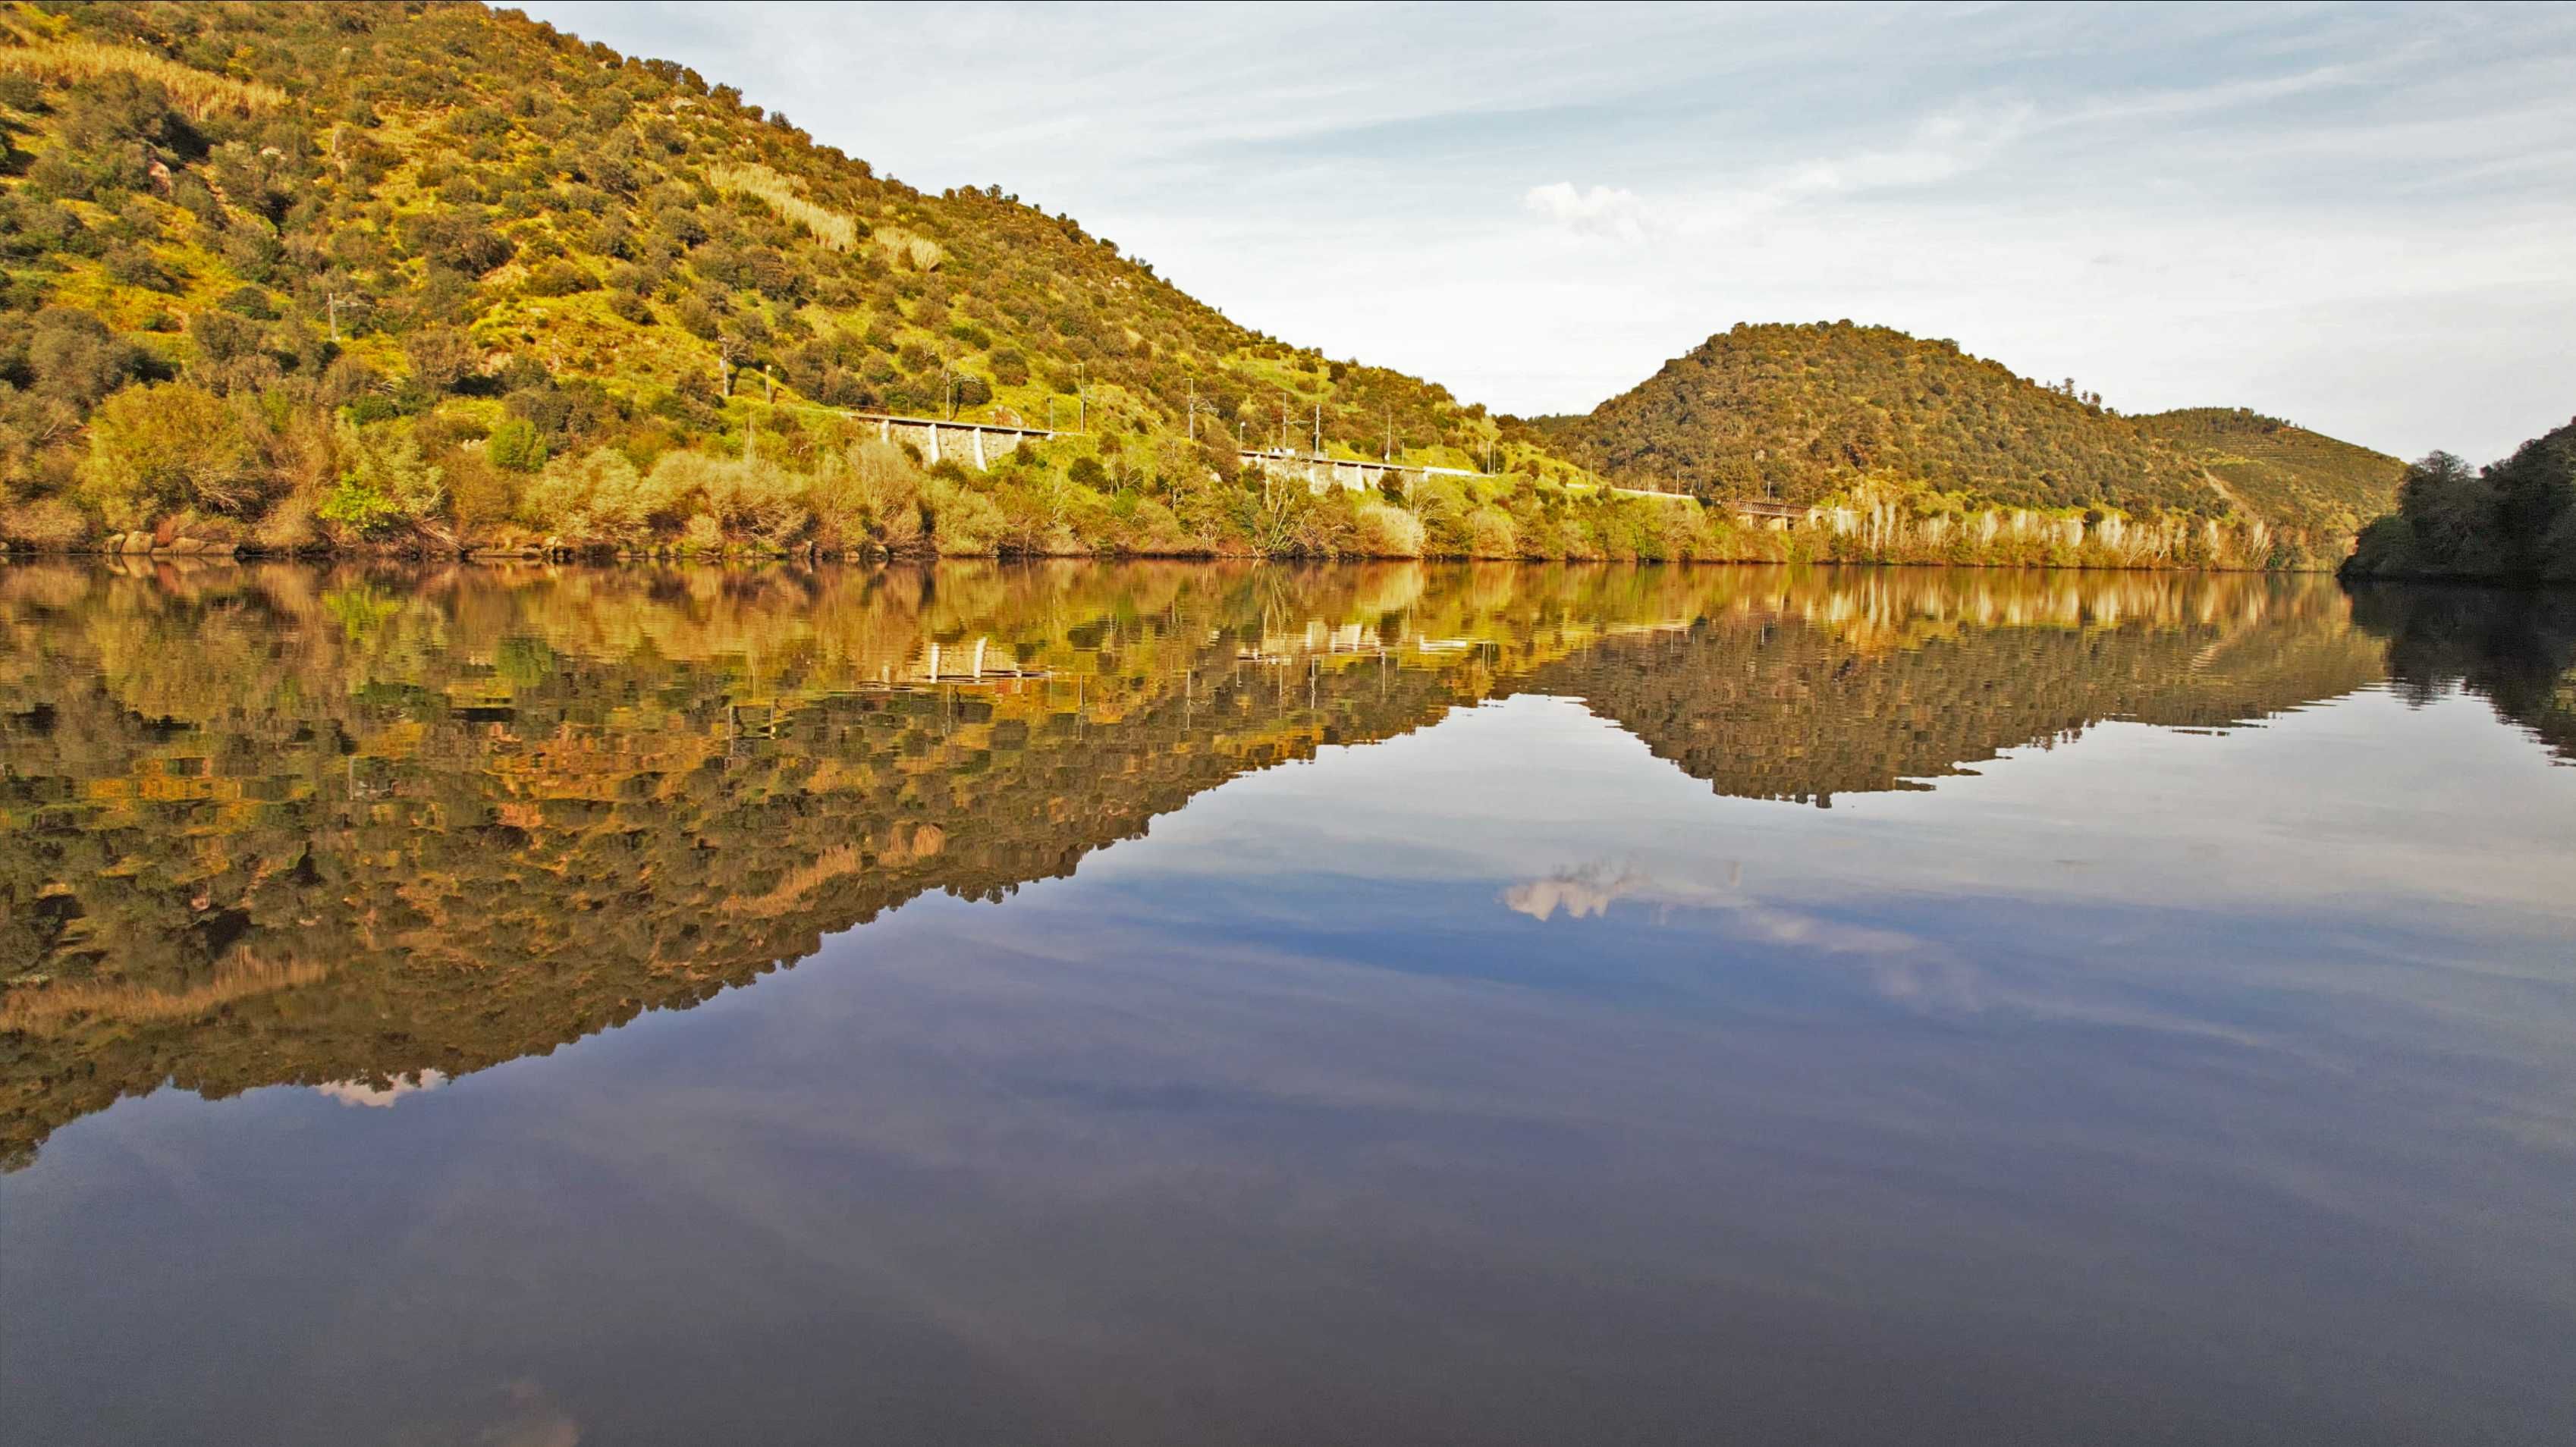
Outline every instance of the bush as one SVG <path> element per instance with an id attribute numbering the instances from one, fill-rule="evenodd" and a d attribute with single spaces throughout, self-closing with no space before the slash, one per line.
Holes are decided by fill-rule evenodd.
<path id="1" fill-rule="evenodd" d="M 404 353 L 411 367 L 413 379 L 434 392 L 450 392 L 476 371 L 478 360 L 469 341 L 463 333 L 451 327 L 430 327 L 414 333 L 404 341 Z"/>
<path id="2" fill-rule="evenodd" d="M 515 472 L 534 472 L 545 464 L 549 450 L 547 440 L 536 424 L 524 418 L 512 417 L 503 421 L 490 432 L 486 445 L 486 457 L 496 467 Z"/>
<path id="3" fill-rule="evenodd" d="M 76 507 L 58 498 L 41 498 L 12 505 L 0 511 L 0 532 L 11 545 L 43 551 L 61 551 L 85 541 L 92 531 L 89 521 Z"/>
<path id="4" fill-rule="evenodd" d="M 656 462 L 649 477 L 648 491 L 671 511 L 694 511 L 714 518 L 727 536 L 775 543 L 793 533 L 807 515 L 801 481 L 764 458 L 726 459 L 689 451 L 668 453 Z"/>
<path id="5" fill-rule="evenodd" d="M 1499 509 L 1488 505 L 1477 509 L 1467 516 L 1469 554 L 1477 558 L 1509 559 L 1521 556 L 1517 530 L 1511 518 Z"/>
<path id="6" fill-rule="evenodd" d="M 1378 501 L 1360 501 L 1355 511 L 1352 550 L 1363 557 L 1409 558 L 1422 556 L 1425 536 L 1421 520 L 1397 507 Z"/>
<path id="7" fill-rule="evenodd" d="M 27 343 L 26 364 L 34 391 L 86 411 L 115 391 L 147 373 L 149 359 L 138 347 L 112 334 L 103 322 L 87 312 L 51 307 L 35 316 Z"/>
<path id="8" fill-rule="evenodd" d="M 317 514 L 324 521 L 366 538 L 379 538 L 411 528 L 433 517 L 445 501 L 442 469 L 425 461 L 409 428 L 398 423 L 362 430 L 343 422 L 339 445 L 351 464 L 322 502 Z"/>
<path id="9" fill-rule="evenodd" d="M 931 533 L 936 551 L 943 556 L 978 556 L 993 553 L 1006 528 L 1006 520 L 999 506 L 989 497 L 954 479 L 932 476 L 925 490 L 925 503 L 932 516 Z"/>
<path id="10" fill-rule="evenodd" d="M 233 289 L 219 303 L 223 310 L 257 321 L 276 320 L 278 313 L 265 290 L 256 286 L 245 285 Z"/>
<path id="11" fill-rule="evenodd" d="M 818 475 L 808 494 L 824 543 L 844 549 L 872 543 L 898 555 L 915 553 L 926 547 L 927 525 L 923 512 L 926 480 L 915 461 L 900 447 L 872 439 L 857 444 Z"/>
<path id="12" fill-rule="evenodd" d="M 525 283 L 527 293 L 534 296 L 556 297 L 599 288 L 599 282 L 587 270 L 569 261 L 557 260 L 544 263 L 532 272 Z"/>
<path id="13" fill-rule="evenodd" d="M 521 517 L 532 527 L 570 541 L 612 546 L 629 546 L 645 540 L 657 500 L 634 465 L 619 452 L 602 447 L 576 457 L 560 457 L 548 465 L 522 493 Z"/>
<path id="14" fill-rule="evenodd" d="M 90 455 L 82 470 L 83 487 L 112 527 L 138 527 L 163 513 L 192 505 L 223 512 L 243 512 L 259 500 L 267 471 L 244 419 L 226 401 L 191 383 L 130 387 L 105 400 L 90 421 Z"/>

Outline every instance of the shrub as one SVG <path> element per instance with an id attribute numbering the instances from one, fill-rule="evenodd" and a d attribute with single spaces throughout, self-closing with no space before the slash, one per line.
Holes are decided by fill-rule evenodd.
<path id="1" fill-rule="evenodd" d="M 0 532 L 11 545 L 46 551 L 61 551 L 86 540 L 90 533 L 90 521 L 75 507 L 59 498 L 41 498 L 12 505 L 0 511 Z"/>
<path id="2" fill-rule="evenodd" d="M 670 511 L 694 510 L 714 518 L 727 535 L 777 542 L 793 532 L 807 515 L 800 480 L 767 460 L 757 458 L 727 459 L 690 451 L 668 453 L 654 464 L 647 490 Z"/>
<path id="3" fill-rule="evenodd" d="M 233 289 L 219 303 L 223 310 L 257 321 L 275 320 L 278 314 L 266 291 L 256 286 L 245 285 Z"/>
<path id="4" fill-rule="evenodd" d="M 398 423 L 362 430 L 344 422 L 340 450 L 351 462 L 318 508 L 319 518 L 362 537 L 378 538 L 413 527 L 433 517 L 444 502 L 443 469 L 424 460 L 409 428 Z"/>
<path id="5" fill-rule="evenodd" d="M 503 421 L 490 432 L 486 446 L 486 457 L 495 467 L 516 472 L 534 472 L 545 464 L 549 450 L 547 440 L 536 424 L 524 418 L 512 417 Z"/>
<path id="6" fill-rule="evenodd" d="M 469 341 L 463 333 L 451 327 L 430 327 L 414 333 L 404 340 L 404 351 L 415 381 L 435 392 L 450 392 L 475 372 L 478 360 Z"/>
<path id="7" fill-rule="evenodd" d="M 529 295 L 548 297 L 561 296 L 599 288 L 599 281 L 582 267 L 569 261 L 556 260 L 544 263 L 531 273 L 525 283 L 525 289 Z"/>
<path id="8" fill-rule="evenodd" d="M 215 394 L 185 381 L 159 385 L 130 387 L 105 400 L 90 421 L 90 455 L 82 470 L 83 486 L 112 526 L 134 527 L 175 508 L 196 505 L 216 511 L 241 512 L 258 500 L 267 472 L 243 418 Z"/>
<path id="9" fill-rule="evenodd" d="M 104 323 L 90 313 L 51 307 L 35 316 L 27 345 L 27 366 L 35 392 L 67 402 L 84 412 L 147 371 L 149 358 L 138 348 L 111 333 Z"/>
<path id="10" fill-rule="evenodd" d="M 1422 521 L 1409 513 L 1380 501 L 1368 500 L 1359 503 L 1355 511 L 1352 550 L 1364 556 L 1409 558 L 1422 556 L 1425 535 Z"/>
<path id="11" fill-rule="evenodd" d="M 605 447 L 554 460 L 524 489 L 520 515 L 530 526 L 575 541 L 609 545 L 630 545 L 644 540 L 655 502 L 642 475 L 624 455 Z"/>
<path id="12" fill-rule="evenodd" d="M 994 500 L 961 482 L 933 475 L 924 490 L 925 504 L 931 514 L 931 535 L 936 551 L 943 556 L 978 556 L 993 553 L 1006 528 L 1006 518 Z"/>
<path id="13" fill-rule="evenodd" d="M 852 446 L 840 460 L 820 473 L 808 494 L 826 543 L 846 548 L 870 541 L 898 555 L 916 552 L 925 547 L 924 489 L 926 481 L 916 462 L 901 448 L 872 438 Z"/>

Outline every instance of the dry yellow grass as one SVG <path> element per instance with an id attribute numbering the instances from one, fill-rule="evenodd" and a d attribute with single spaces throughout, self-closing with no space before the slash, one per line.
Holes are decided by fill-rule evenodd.
<path id="1" fill-rule="evenodd" d="M 298 961 L 274 963 L 240 951 L 218 966 L 213 981 L 174 993 L 123 985 L 72 983 L 13 990 L 0 1000 L 0 1030 L 44 1034 L 81 1019 L 93 1018 L 131 1023 L 162 1023 L 195 1019 L 236 1000 L 322 981 L 328 973 L 322 965 Z"/>
<path id="2" fill-rule="evenodd" d="M 281 89 L 264 83 L 244 81 L 197 70 L 148 51 L 79 40 L 58 40 L 33 44 L 0 46 L 0 71 L 25 74 L 50 83 L 66 84 L 114 73 L 126 73 L 162 84 L 183 112 L 198 120 L 223 109 L 247 116 L 283 105 L 287 97 Z"/>
<path id="3" fill-rule="evenodd" d="M 764 165 L 721 163 L 708 167 L 708 180 L 720 190 L 752 195 L 766 202 L 784 218 L 803 224 L 820 243 L 835 251 L 848 251 L 857 241 L 856 225 L 852 218 L 815 203 L 798 193 L 792 180 Z"/>
<path id="4" fill-rule="evenodd" d="M 944 259 L 944 251 L 935 241 L 898 227 L 879 227 L 873 237 L 887 252 L 889 260 L 898 265 L 908 264 L 914 271 L 927 272 L 935 270 Z"/>

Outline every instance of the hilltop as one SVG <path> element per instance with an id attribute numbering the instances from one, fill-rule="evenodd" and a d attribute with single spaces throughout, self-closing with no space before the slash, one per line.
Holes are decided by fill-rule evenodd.
<path id="1" fill-rule="evenodd" d="M 2128 419 L 2070 381 L 2044 386 L 1952 343 L 1844 321 L 1803 325 L 1738 325 L 1665 364 L 1653 377 L 1581 416 L 1512 420 L 1511 434 L 1559 449 L 1629 483 L 1680 487 L 1709 496 L 1813 504 L 1865 494 L 1893 500 L 1910 517 L 1989 508 L 2123 513 L 2133 520 L 2251 516 L 2305 562 L 2339 555 L 2360 521 L 2387 504 L 2402 463 L 2253 413 L 2208 409 Z"/>

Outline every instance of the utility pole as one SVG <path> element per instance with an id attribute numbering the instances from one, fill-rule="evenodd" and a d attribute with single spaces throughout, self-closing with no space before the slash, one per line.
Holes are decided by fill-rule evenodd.
<path id="1" fill-rule="evenodd" d="M 344 306 L 364 305 L 363 297 L 347 296 L 334 291 L 325 293 L 330 339 L 336 345 L 342 340 L 337 325 L 337 313 Z"/>
<path id="2" fill-rule="evenodd" d="M 1314 416 L 1313 451 L 1319 458 L 1322 454 L 1320 434 L 1320 399 L 1315 406 Z"/>
<path id="3" fill-rule="evenodd" d="M 1392 454 L 1392 429 L 1391 404 L 1385 408 L 1386 432 L 1386 438 L 1381 461 L 1391 462 Z"/>

